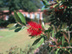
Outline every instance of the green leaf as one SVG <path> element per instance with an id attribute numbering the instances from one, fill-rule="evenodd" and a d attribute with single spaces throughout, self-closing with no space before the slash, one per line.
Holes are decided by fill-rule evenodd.
<path id="1" fill-rule="evenodd" d="M 45 30 L 44 33 L 51 32 L 52 30 L 51 26 L 50 28 L 47 29 L 49 30 Z"/>
<path id="2" fill-rule="evenodd" d="M 42 23 L 42 28 L 44 28 L 44 25 Z"/>
<path id="3" fill-rule="evenodd" d="M 41 46 L 44 41 L 44 39 L 42 37 L 41 39 L 35 46 L 36 49 Z"/>
<path id="4" fill-rule="evenodd" d="M 18 15 L 23 23 L 26 25 L 26 20 L 24 16 L 21 12 L 18 12 Z"/>
<path id="5" fill-rule="evenodd" d="M 15 31 L 15 32 L 19 32 L 21 30 L 21 26 L 19 29 L 18 27 Z"/>
<path id="6" fill-rule="evenodd" d="M 54 30 L 52 30 L 52 37 L 54 37 Z"/>
<path id="7" fill-rule="evenodd" d="M 58 51 L 61 49 L 57 49 L 56 53 L 54 54 L 58 54 Z"/>
<path id="8" fill-rule="evenodd" d="M 12 24 L 7 25 L 7 27 L 12 27 L 16 25 L 16 23 L 12 23 Z"/>
<path id="9" fill-rule="evenodd" d="M 16 12 L 15 10 L 14 13 L 14 14 L 16 22 L 21 22 L 21 21 L 17 13 Z"/>
<path id="10" fill-rule="evenodd" d="M 47 5 L 47 2 L 44 0 L 42 0 L 43 4 L 46 5 Z"/>
<path id="11" fill-rule="evenodd" d="M 50 32 L 48 32 L 48 37 L 46 38 L 50 39 Z"/>
<path id="12" fill-rule="evenodd" d="M 46 33 L 50 30 L 45 30 L 44 33 Z"/>
<path id="13" fill-rule="evenodd" d="M 31 40 L 33 38 L 35 38 L 35 36 L 31 36 Z"/>
<path id="14" fill-rule="evenodd" d="M 65 29 L 67 27 L 67 23 L 63 23 L 62 25 L 62 29 Z"/>
<path id="15" fill-rule="evenodd" d="M 20 29 L 22 30 L 26 27 L 24 26 Z"/>
<path id="16" fill-rule="evenodd" d="M 64 46 L 65 37 L 63 35 L 62 38 L 62 46 Z"/>
<path id="17" fill-rule="evenodd" d="M 41 35 L 41 36 L 44 40 L 45 41 L 47 37 L 45 35 Z"/>
<path id="18" fill-rule="evenodd" d="M 71 37 L 70 44 L 71 46 L 72 44 L 72 39 Z"/>
<path id="19" fill-rule="evenodd" d="M 16 29 L 16 25 L 18 24 L 15 23 L 11 23 L 13 24 L 10 24 L 6 27 L 9 27 L 9 31 L 10 30 Z"/>
<path id="20" fill-rule="evenodd" d="M 57 0 L 58 4 L 60 2 Z"/>
<path id="21" fill-rule="evenodd" d="M 38 37 L 40 38 L 36 39 L 32 45 L 32 46 L 36 44 L 40 41 L 42 37 Z"/>
<path id="22" fill-rule="evenodd" d="M 9 28 L 9 30 L 11 30 L 16 29 L 15 25 L 14 27 Z"/>

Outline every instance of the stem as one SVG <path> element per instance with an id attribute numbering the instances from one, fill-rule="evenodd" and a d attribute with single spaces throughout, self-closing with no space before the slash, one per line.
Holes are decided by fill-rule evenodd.
<path id="1" fill-rule="evenodd" d="M 69 47 L 70 45 L 70 31 L 68 31 L 68 35 Z"/>

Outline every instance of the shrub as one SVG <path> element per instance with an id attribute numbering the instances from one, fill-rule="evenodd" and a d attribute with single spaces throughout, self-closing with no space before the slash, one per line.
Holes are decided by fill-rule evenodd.
<path id="1" fill-rule="evenodd" d="M 3 18 L 1 18 L 0 21 L 0 26 L 2 27 L 6 27 L 9 23 L 7 20 L 3 20 Z"/>
<path id="2" fill-rule="evenodd" d="M 41 53 L 34 53 L 37 54 L 72 54 L 72 35 L 71 37 L 72 33 L 72 2 L 71 4 L 72 1 L 70 0 L 66 0 L 58 1 L 58 0 L 56 1 L 58 2 L 53 5 L 48 4 L 46 1 L 42 0 L 43 4 L 44 2 L 45 7 L 44 11 L 43 9 L 45 15 L 49 16 L 48 17 L 48 22 L 50 22 L 50 25 L 48 25 L 49 27 L 46 31 L 44 27 L 44 26 L 35 22 L 31 21 L 28 22 L 28 26 L 29 24 L 28 29 L 29 27 L 28 31 L 30 35 L 29 36 L 33 38 L 34 37 L 38 37 L 34 42 L 32 45 L 33 47 L 36 43 L 37 45 L 36 46 L 38 49 L 37 50 Z M 19 13 L 18 15 L 19 17 L 18 19 L 17 14 L 18 13 L 14 12 L 16 17 L 15 18 L 17 21 L 18 25 L 22 25 L 20 27 L 14 24 L 15 26 L 13 27 L 17 27 L 16 26 L 20 28 L 15 29 L 15 32 L 19 32 L 20 31 L 26 26 L 26 22 L 25 17 L 21 14 L 23 13 Z M 37 47 L 41 46 L 41 48 L 39 48 Z M 47 53 L 44 53 L 45 52 Z"/>
<path id="3" fill-rule="evenodd" d="M 12 23 L 16 23 L 16 22 L 13 15 L 10 15 L 8 19 L 9 24 Z"/>

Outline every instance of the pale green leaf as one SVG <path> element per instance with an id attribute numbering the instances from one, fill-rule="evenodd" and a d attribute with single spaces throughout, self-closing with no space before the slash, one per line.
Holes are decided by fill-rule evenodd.
<path id="1" fill-rule="evenodd" d="M 54 30 L 52 30 L 52 37 L 54 37 Z"/>
<path id="2" fill-rule="evenodd" d="M 64 46 L 65 37 L 63 35 L 62 38 L 62 46 Z"/>
<path id="3" fill-rule="evenodd" d="M 9 24 L 7 27 L 9 28 L 12 27 L 16 25 L 16 23 L 11 23 L 13 24 Z"/>

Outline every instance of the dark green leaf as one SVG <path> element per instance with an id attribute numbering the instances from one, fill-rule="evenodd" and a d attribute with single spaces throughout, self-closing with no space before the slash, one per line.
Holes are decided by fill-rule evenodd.
<path id="1" fill-rule="evenodd" d="M 56 38 L 58 38 L 62 36 L 61 32 L 63 31 L 58 31 L 55 35 Z"/>
<path id="2" fill-rule="evenodd" d="M 37 39 L 36 39 L 32 45 L 32 46 L 36 44 L 40 41 L 42 37 L 41 37 Z"/>
<path id="3" fill-rule="evenodd" d="M 48 28 L 50 29 L 44 31 L 45 33 L 50 32 L 52 31 L 52 27 Z"/>
<path id="4" fill-rule="evenodd" d="M 48 38 L 44 35 L 41 35 L 41 36 L 44 40 L 44 41 Z"/>
<path id="5" fill-rule="evenodd" d="M 17 32 L 18 32 L 22 29 L 20 28 L 18 28 L 14 31 Z"/>
<path id="6" fill-rule="evenodd" d="M 26 27 L 24 26 L 20 29 L 22 30 Z"/>
<path id="7" fill-rule="evenodd" d="M 15 10 L 14 13 L 14 14 L 16 22 L 21 22 L 20 18 L 19 17 L 16 12 Z"/>

